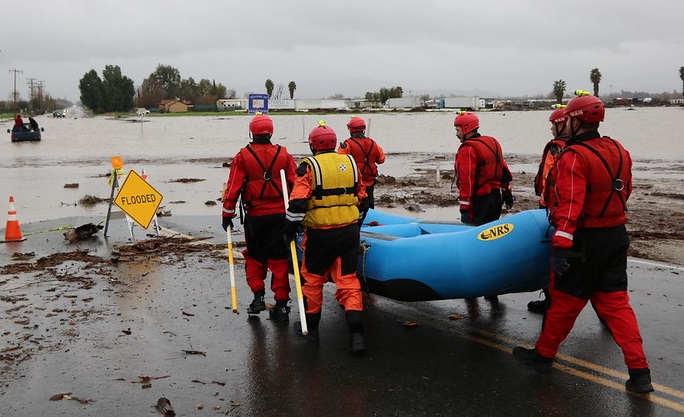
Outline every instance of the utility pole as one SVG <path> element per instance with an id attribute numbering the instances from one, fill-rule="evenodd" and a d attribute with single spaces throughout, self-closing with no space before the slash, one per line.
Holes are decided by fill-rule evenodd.
<path id="1" fill-rule="evenodd" d="M 33 107 L 35 95 L 35 90 L 37 79 L 35 78 L 27 78 L 27 84 L 29 88 L 29 112 L 33 112 Z"/>
<path id="2" fill-rule="evenodd" d="M 43 81 L 39 81 L 37 82 L 38 96 L 38 110 L 41 114 L 43 111 L 43 93 L 44 83 Z"/>
<path id="3" fill-rule="evenodd" d="M 18 99 L 18 93 L 16 89 L 16 77 L 17 73 L 23 73 L 23 70 L 11 69 L 9 71 L 10 73 L 14 72 L 14 87 L 13 94 L 14 108 L 15 112 L 18 111 L 18 107 L 17 103 Z"/>

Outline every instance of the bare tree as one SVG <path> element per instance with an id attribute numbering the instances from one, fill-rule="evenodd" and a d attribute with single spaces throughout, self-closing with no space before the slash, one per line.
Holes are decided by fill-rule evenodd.
<path id="1" fill-rule="evenodd" d="M 284 85 L 279 83 L 275 90 L 275 93 L 273 94 L 273 98 L 278 100 L 282 99 L 282 98 L 284 94 Z"/>

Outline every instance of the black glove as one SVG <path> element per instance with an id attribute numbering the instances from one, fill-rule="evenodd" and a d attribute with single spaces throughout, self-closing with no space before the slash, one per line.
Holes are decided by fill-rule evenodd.
<path id="1" fill-rule="evenodd" d="M 512 208 L 514 204 L 515 198 L 509 188 L 505 188 L 501 190 L 502 194 L 502 200 L 507 210 L 513 209 Z"/>
<path id="2" fill-rule="evenodd" d="M 228 229 L 229 226 L 231 229 L 235 226 L 233 226 L 232 218 L 225 216 L 223 216 L 222 219 L 222 227 L 226 232 Z"/>
<path id="3" fill-rule="evenodd" d="M 551 255 L 551 268 L 557 275 L 561 275 L 565 273 L 571 267 L 568 261 L 569 251 L 566 249 L 552 248 Z"/>
<path id="4" fill-rule="evenodd" d="M 568 270 L 570 266 L 566 257 L 556 256 L 551 256 L 551 267 L 554 272 L 558 275 L 562 275 L 564 273 Z"/>
<path id="5" fill-rule="evenodd" d="M 465 224 L 471 223 L 472 220 L 468 212 L 461 212 L 461 222 Z"/>
<path id="6" fill-rule="evenodd" d="M 370 199 L 367 197 L 360 201 L 360 203 L 358 207 L 359 213 L 360 214 L 359 218 L 363 218 L 366 212 L 369 210 L 370 206 Z"/>
<path id="7" fill-rule="evenodd" d="M 302 230 L 301 222 L 295 222 L 287 220 L 286 219 L 284 235 L 283 238 L 285 243 L 289 245 L 290 242 L 296 239 L 297 236 Z"/>

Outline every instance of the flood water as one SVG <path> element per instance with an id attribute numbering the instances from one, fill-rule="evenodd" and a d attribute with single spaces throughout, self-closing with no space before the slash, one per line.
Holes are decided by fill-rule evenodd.
<path id="1" fill-rule="evenodd" d="M 126 169 L 132 169 L 139 173 L 145 169 L 151 183 L 164 197 L 163 205 L 177 214 L 218 215 L 220 208 L 205 203 L 218 200 L 229 170 L 221 165 L 248 142 L 249 116 L 153 117 L 122 119 L 73 117 L 79 112 L 73 110 L 65 120 L 40 115 L 36 119 L 44 129 L 43 140 L 37 143 L 11 143 L 7 133 L 0 145 L 0 202 L 13 195 L 20 221 L 29 222 L 78 215 L 106 215 L 106 208 L 100 205 L 87 209 L 76 204 L 85 195 L 108 198 L 111 190 L 105 175 L 111 171 L 110 158 L 117 155 L 124 159 Z M 599 132 L 619 140 L 630 151 L 635 162 L 634 177 L 684 179 L 684 108 L 641 108 L 631 111 L 621 108 L 609 110 Z M 432 112 L 428 113 L 393 113 L 360 115 L 366 119 L 370 135 L 378 141 L 388 155 L 387 161 L 380 169 L 381 175 L 406 176 L 419 164 L 441 165 L 441 169 L 452 169 L 452 158 L 458 146 L 453 127 L 454 112 Z M 513 171 L 535 171 L 541 151 L 550 137 L 549 111 L 519 112 L 479 112 L 482 133 L 499 139 Z M 285 146 L 298 158 L 309 154 L 306 136 L 321 118 L 338 133 L 338 139 L 346 138 L 346 124 L 351 114 L 319 115 L 304 113 L 300 115 L 272 115 L 275 126 L 274 142 Z M 11 120 L 0 122 L 0 130 L 4 132 L 13 125 Z M 174 182 L 184 178 L 202 180 L 191 183 Z M 64 188 L 64 184 L 78 184 L 78 188 Z"/>

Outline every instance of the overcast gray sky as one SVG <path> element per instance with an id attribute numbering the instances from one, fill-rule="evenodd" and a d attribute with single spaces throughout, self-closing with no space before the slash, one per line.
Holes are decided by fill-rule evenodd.
<path id="1" fill-rule="evenodd" d="M 243 97 L 247 93 L 263 93 L 266 78 L 285 86 L 292 80 L 297 84 L 296 98 L 323 98 L 339 93 L 352 98 L 385 87 L 401 86 L 406 94 L 471 93 L 486 96 L 529 96 L 551 92 L 554 80 L 564 79 L 569 90 L 591 89 L 590 70 L 598 67 L 602 75 L 601 92 L 644 91 L 655 93 L 683 90 L 679 70 L 684 64 L 684 0 L 584 0 L 562 1 L 534 0 L 344 0 L 272 0 L 250 1 L 212 0 L 183 1 L 173 0 L 24 0 L 4 3 L 0 28 L 0 97 L 6 101 L 13 90 L 14 69 L 24 71 L 16 74 L 17 89 L 23 98 L 28 98 L 27 78 L 39 79 L 51 96 L 79 101 L 78 81 L 92 68 L 100 74 L 106 65 L 116 65 L 139 86 L 160 63 L 177 68 L 183 78 L 216 80 Z"/>

